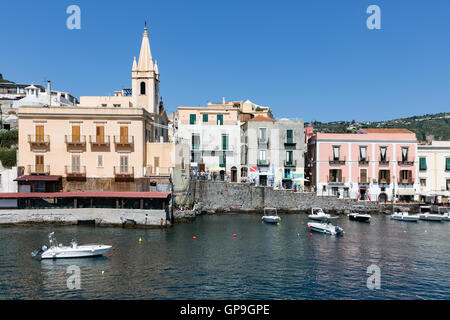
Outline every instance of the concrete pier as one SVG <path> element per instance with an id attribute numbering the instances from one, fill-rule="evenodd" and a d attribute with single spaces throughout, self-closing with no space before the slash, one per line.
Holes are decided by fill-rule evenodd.
<path id="1" fill-rule="evenodd" d="M 120 209 L 96 208 L 82 208 L 78 209 L 22 209 L 0 210 L 0 225 L 14 225 L 37 224 L 59 224 L 66 225 L 89 224 L 95 224 L 95 226 L 112 226 L 125 227 L 129 226 L 133 227 L 152 228 L 164 228 L 170 226 L 170 221 L 166 221 L 166 214 L 165 210 Z"/>

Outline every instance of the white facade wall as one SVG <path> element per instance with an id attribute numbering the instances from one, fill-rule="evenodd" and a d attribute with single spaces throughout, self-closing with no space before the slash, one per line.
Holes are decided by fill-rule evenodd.
<path id="1" fill-rule="evenodd" d="M 0 162 L 0 193 L 14 192 L 18 192 L 18 186 L 16 181 L 14 181 L 17 177 L 17 167 L 7 168 L 3 168 Z"/>

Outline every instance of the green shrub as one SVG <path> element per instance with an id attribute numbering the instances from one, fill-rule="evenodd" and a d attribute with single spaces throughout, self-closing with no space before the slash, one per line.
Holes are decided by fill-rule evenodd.
<path id="1" fill-rule="evenodd" d="M 1 162 L 3 166 L 8 168 L 16 166 L 17 162 L 16 163 L 17 157 L 17 149 L 10 149 L 0 148 L 0 162 Z"/>
<path id="2" fill-rule="evenodd" d="M 1 131 L 0 129 L 0 148 L 11 148 L 11 146 L 19 144 L 18 143 L 18 130 L 6 130 L 2 129 Z"/>

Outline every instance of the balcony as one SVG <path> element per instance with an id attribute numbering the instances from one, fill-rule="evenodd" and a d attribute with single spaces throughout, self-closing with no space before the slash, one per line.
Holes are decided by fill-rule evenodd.
<path id="1" fill-rule="evenodd" d="M 118 147 L 131 148 L 134 144 L 134 136 L 114 136 L 114 144 Z"/>
<path id="2" fill-rule="evenodd" d="M 95 147 L 106 147 L 110 145 L 110 136 L 89 136 L 89 140 L 92 146 Z"/>
<path id="3" fill-rule="evenodd" d="M 414 179 L 410 178 L 399 178 L 398 183 L 400 185 L 413 185 L 414 183 Z"/>
<path id="4" fill-rule="evenodd" d="M 268 137 L 262 138 L 259 137 L 258 140 L 258 147 L 267 147 L 268 149 L 269 143 L 269 139 Z"/>
<path id="5" fill-rule="evenodd" d="M 28 142 L 30 143 L 31 147 L 36 147 L 40 148 L 47 147 L 50 145 L 50 140 L 49 135 L 28 135 Z"/>
<path id="6" fill-rule="evenodd" d="M 380 158 L 379 161 L 379 165 L 389 165 L 389 163 L 390 159 L 387 157 L 383 159 Z"/>
<path id="7" fill-rule="evenodd" d="M 297 160 L 290 161 L 286 160 L 284 160 L 284 166 L 287 167 L 296 167 L 297 165 Z"/>
<path id="8" fill-rule="evenodd" d="M 65 166 L 65 173 L 68 180 L 84 180 L 86 177 L 86 166 Z"/>
<path id="9" fill-rule="evenodd" d="M 65 143 L 66 143 L 68 147 L 82 147 L 86 145 L 86 136 L 82 135 L 76 136 L 69 135 L 65 135 Z"/>
<path id="10" fill-rule="evenodd" d="M 260 166 L 269 166 L 270 164 L 269 160 L 264 160 L 258 159 L 257 163 L 259 167 Z"/>
<path id="11" fill-rule="evenodd" d="M 329 183 L 333 183 L 340 184 L 345 183 L 345 178 L 337 176 L 327 176 L 327 182 Z"/>
<path id="12" fill-rule="evenodd" d="M 414 165 L 414 161 L 407 159 L 400 159 L 397 161 L 399 165 L 404 166 L 409 166 Z"/>
<path id="13" fill-rule="evenodd" d="M 171 173 L 171 167 L 160 167 L 146 166 L 145 169 L 145 177 L 160 176 L 164 176 L 169 177 Z"/>
<path id="14" fill-rule="evenodd" d="M 134 167 L 124 166 L 114 166 L 114 175 L 116 180 L 133 180 L 134 178 Z"/>
<path id="15" fill-rule="evenodd" d="M 332 164 L 336 164 L 340 165 L 345 164 L 346 160 L 346 158 L 345 157 L 341 158 L 342 157 L 337 158 L 333 157 L 329 157 L 329 163 Z"/>
<path id="16" fill-rule="evenodd" d="M 359 165 L 368 165 L 369 163 L 369 158 L 367 157 L 363 159 L 360 158 L 358 161 Z"/>
<path id="17" fill-rule="evenodd" d="M 380 178 L 378 181 L 379 184 L 389 184 L 391 183 L 390 178 Z"/>
<path id="18" fill-rule="evenodd" d="M 370 184 L 370 178 L 364 177 L 359 177 L 358 179 L 358 183 L 361 184 Z"/>
<path id="19" fill-rule="evenodd" d="M 285 147 L 288 146 L 295 146 L 296 144 L 296 143 L 293 138 L 289 139 L 286 138 L 284 142 Z"/>
<path id="20" fill-rule="evenodd" d="M 50 175 L 50 166 L 48 165 L 28 165 L 28 174 L 33 175 Z"/>

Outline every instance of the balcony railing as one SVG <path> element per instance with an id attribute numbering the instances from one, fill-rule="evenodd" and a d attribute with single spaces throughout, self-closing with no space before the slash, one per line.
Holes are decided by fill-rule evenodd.
<path id="1" fill-rule="evenodd" d="M 360 158 L 358 161 L 359 165 L 368 165 L 369 163 L 369 158 L 367 157 L 363 159 Z"/>
<path id="2" fill-rule="evenodd" d="M 114 166 L 114 175 L 116 179 L 133 179 L 134 177 L 134 167 L 126 166 Z"/>
<path id="3" fill-rule="evenodd" d="M 106 135 L 101 136 L 97 136 L 93 135 L 95 136 L 89 136 L 89 140 L 92 146 L 109 146 L 110 144 L 110 136 L 104 136 Z"/>
<path id="4" fill-rule="evenodd" d="M 399 158 L 401 159 L 397 159 L 399 160 L 397 161 L 399 165 L 413 165 L 414 163 L 414 161 L 413 160 L 405 159 Z"/>
<path id="5" fill-rule="evenodd" d="M 370 184 L 370 178 L 366 177 L 359 177 L 358 179 L 358 183 L 361 184 Z"/>
<path id="6" fill-rule="evenodd" d="M 295 146 L 296 144 L 296 143 L 292 137 L 291 139 L 285 138 L 284 144 L 286 145 L 284 146 Z"/>
<path id="7" fill-rule="evenodd" d="M 33 175 L 49 175 L 50 173 L 50 166 L 48 165 L 28 165 L 28 174 Z"/>
<path id="8" fill-rule="evenodd" d="M 86 176 L 86 166 L 65 166 L 65 173 L 68 179 L 69 178 L 85 178 Z"/>
<path id="9" fill-rule="evenodd" d="M 380 158 L 379 161 L 379 165 L 389 165 L 389 163 L 390 159 L 387 157 L 383 159 Z"/>
<path id="10" fill-rule="evenodd" d="M 334 176 L 327 176 L 327 182 L 330 183 L 343 183 L 345 182 L 345 178 L 344 177 Z"/>
<path id="11" fill-rule="evenodd" d="M 400 185 L 410 185 L 414 184 L 414 179 L 410 178 L 405 178 L 407 179 L 401 178 L 399 178 L 398 183 Z"/>
<path id="12" fill-rule="evenodd" d="M 114 136 L 114 143 L 116 146 L 125 147 L 132 147 L 134 144 L 134 136 Z"/>
<path id="13" fill-rule="evenodd" d="M 269 138 L 268 137 L 262 138 L 258 137 L 258 146 L 268 146 L 269 142 Z"/>
<path id="14" fill-rule="evenodd" d="M 171 170 L 171 168 L 169 167 L 160 167 L 146 166 L 145 169 L 145 175 L 146 177 L 153 176 L 170 176 Z"/>
<path id="15" fill-rule="evenodd" d="M 329 163 L 332 164 L 345 164 L 346 160 L 346 158 L 344 157 L 334 158 L 336 157 L 329 157 Z"/>
<path id="16" fill-rule="evenodd" d="M 50 142 L 50 138 L 49 135 L 28 135 L 28 141 L 32 147 L 45 147 L 49 146 Z"/>
<path id="17" fill-rule="evenodd" d="M 391 182 L 390 178 L 379 178 L 378 181 L 379 184 L 390 184 Z"/>
<path id="18" fill-rule="evenodd" d="M 266 160 L 257 159 L 259 160 L 257 162 L 259 166 L 269 166 L 270 163 L 269 160 L 266 159 Z"/>
<path id="19" fill-rule="evenodd" d="M 293 160 L 289 161 L 288 160 L 284 160 L 284 166 L 287 167 L 296 167 L 297 163 L 297 160 Z"/>
<path id="20" fill-rule="evenodd" d="M 65 135 L 65 143 L 69 146 L 84 146 L 86 143 L 86 136 L 84 135 L 72 136 L 74 135 Z"/>

